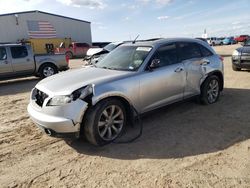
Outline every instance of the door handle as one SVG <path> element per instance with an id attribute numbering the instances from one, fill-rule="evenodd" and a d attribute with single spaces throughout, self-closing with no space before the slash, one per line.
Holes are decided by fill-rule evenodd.
<path id="1" fill-rule="evenodd" d="M 27 61 L 28 62 L 31 60 L 28 58 Z"/>
<path id="2" fill-rule="evenodd" d="M 3 62 L 6 64 L 10 63 L 6 60 L 6 61 Z"/>
<path id="3" fill-rule="evenodd" d="M 206 59 L 201 61 L 203 62 L 199 65 L 205 65 L 203 66 L 210 64 L 210 61 Z"/>
<path id="4" fill-rule="evenodd" d="M 175 71 L 176 73 L 184 71 L 183 70 L 183 68 L 181 67 L 179 67 L 175 69 Z"/>

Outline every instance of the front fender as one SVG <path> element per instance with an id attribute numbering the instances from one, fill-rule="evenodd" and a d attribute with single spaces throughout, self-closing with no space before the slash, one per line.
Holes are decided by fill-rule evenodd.
<path id="1" fill-rule="evenodd" d="M 129 104 L 133 106 L 133 103 L 132 102 L 124 93 L 116 91 L 111 91 L 113 92 L 107 92 L 97 96 L 94 95 L 92 98 L 92 105 L 94 105 L 101 101 L 102 100 L 106 98 L 113 97 L 120 97 L 126 100 Z"/>

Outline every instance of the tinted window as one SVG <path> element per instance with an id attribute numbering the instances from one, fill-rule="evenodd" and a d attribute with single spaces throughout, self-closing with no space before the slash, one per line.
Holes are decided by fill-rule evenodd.
<path id="1" fill-rule="evenodd" d="M 160 65 L 161 67 L 164 66 L 178 63 L 178 59 L 177 50 L 176 44 L 170 44 L 159 48 L 153 58 L 154 59 L 159 59 L 160 61 Z"/>
<path id="2" fill-rule="evenodd" d="M 20 46 L 16 47 L 11 47 L 10 50 L 11 48 L 11 53 L 13 58 L 22 58 L 28 56 L 27 48 L 23 46 Z"/>
<path id="3" fill-rule="evenodd" d="M 76 43 L 76 46 L 79 47 L 88 47 L 90 46 L 86 43 Z"/>
<path id="4" fill-rule="evenodd" d="M 199 47 L 201 51 L 203 57 L 207 57 L 213 55 L 213 54 L 210 50 L 205 47 L 201 45 L 197 44 Z"/>
<path id="5" fill-rule="evenodd" d="M 194 58 L 198 58 L 201 57 L 201 53 L 199 47 L 194 43 L 179 43 L 180 54 L 180 58 L 181 60 L 185 60 Z"/>
<path id="6" fill-rule="evenodd" d="M 0 60 L 6 60 L 7 58 L 7 56 L 6 49 L 2 47 L 0 49 Z"/>

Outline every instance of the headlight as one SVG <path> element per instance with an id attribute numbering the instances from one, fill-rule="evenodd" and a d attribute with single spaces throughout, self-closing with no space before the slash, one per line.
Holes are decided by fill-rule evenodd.
<path id="1" fill-rule="evenodd" d="M 59 106 L 64 105 L 73 101 L 73 99 L 72 95 L 68 96 L 55 96 L 49 100 L 48 104 L 46 105 L 49 106 Z"/>
<path id="2" fill-rule="evenodd" d="M 90 85 L 79 89 L 75 91 L 70 95 L 64 96 L 55 96 L 49 100 L 48 104 L 46 105 L 49 106 L 61 106 L 72 102 L 73 101 L 77 100 L 78 99 L 82 99 L 82 100 L 89 95 L 92 94 L 93 90 L 93 89 L 92 85 Z"/>
<path id="3" fill-rule="evenodd" d="M 92 85 L 88 85 L 88 86 L 81 88 L 77 90 L 72 93 L 73 100 L 79 99 L 78 98 L 83 100 L 84 98 L 93 93 L 93 87 Z"/>
<path id="4" fill-rule="evenodd" d="M 239 51 L 235 50 L 234 50 L 232 55 L 235 56 L 236 56 L 240 55 Z"/>

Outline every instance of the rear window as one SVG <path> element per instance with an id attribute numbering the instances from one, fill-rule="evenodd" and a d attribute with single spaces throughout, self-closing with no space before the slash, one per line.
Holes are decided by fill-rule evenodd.
<path id="1" fill-rule="evenodd" d="M 202 57 L 201 52 L 198 45 L 194 43 L 179 43 L 180 55 L 180 60 L 185 60 L 194 58 L 198 58 Z"/>
<path id="2" fill-rule="evenodd" d="M 28 56 L 28 52 L 26 47 L 24 46 L 15 46 L 17 47 L 13 47 L 9 48 L 11 49 L 11 52 L 12 58 L 23 58 L 27 56 Z"/>

